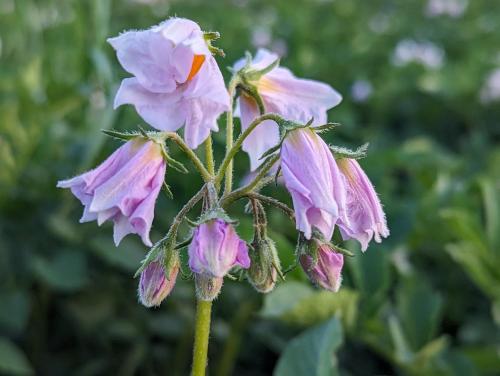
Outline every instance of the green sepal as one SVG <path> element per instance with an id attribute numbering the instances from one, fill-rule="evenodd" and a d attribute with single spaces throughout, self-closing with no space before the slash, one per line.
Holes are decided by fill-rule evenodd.
<path id="1" fill-rule="evenodd" d="M 365 157 L 369 146 L 369 143 L 365 143 L 359 147 L 355 150 L 347 149 L 349 148 L 333 145 L 329 145 L 330 150 L 332 151 L 336 159 L 348 158 L 353 159 L 360 159 Z"/>
<path id="2" fill-rule="evenodd" d="M 157 260 L 161 256 L 162 252 L 166 254 L 174 248 L 174 244 L 177 233 L 169 233 L 165 237 L 153 245 L 150 250 L 142 261 L 140 266 L 134 275 L 134 279 L 135 278 L 140 275 L 141 272 L 152 262 Z"/>
<path id="3" fill-rule="evenodd" d="M 246 95 L 251 97 L 255 101 L 257 106 L 259 110 L 260 115 L 264 115 L 266 112 L 263 99 L 260 95 L 256 86 L 246 80 L 243 79 L 241 83 L 238 84 L 238 89 L 242 90 Z"/>
<path id="4" fill-rule="evenodd" d="M 163 189 L 168 197 L 169 199 L 173 199 L 173 194 L 169 186 L 166 182 L 163 182 Z"/>
<path id="5" fill-rule="evenodd" d="M 339 124 L 341 123 L 336 123 L 330 122 L 323 125 L 319 126 L 313 128 L 314 131 L 319 134 L 327 132 L 341 125 Z"/>
<path id="6" fill-rule="evenodd" d="M 262 154 L 259 160 L 266 159 L 266 161 L 276 152 L 280 150 L 282 145 L 282 141 L 280 141 L 276 146 L 272 147 Z M 264 161 L 263 164 L 265 163 Z"/>
<path id="7" fill-rule="evenodd" d="M 189 172 L 185 166 L 180 162 L 176 160 L 169 155 L 167 150 L 165 146 L 163 144 L 161 145 L 162 149 L 162 153 L 165 160 L 169 166 L 178 171 L 185 174 Z"/>
<path id="8" fill-rule="evenodd" d="M 198 226 L 209 221 L 217 219 L 221 219 L 226 222 L 232 224 L 238 224 L 238 221 L 231 218 L 222 208 L 218 207 L 214 207 L 214 208 L 209 209 L 202 213 L 198 219 L 197 221 L 193 222 L 196 226 Z"/>
<path id="9" fill-rule="evenodd" d="M 261 77 L 275 69 L 275 68 L 279 66 L 280 60 L 278 57 L 277 59 L 267 66 L 262 69 L 258 70 L 254 69 L 249 69 L 247 65 L 245 70 L 245 68 L 243 68 L 241 72 L 240 70 L 240 75 L 242 76 L 245 81 L 258 81 Z"/>
<path id="10" fill-rule="evenodd" d="M 175 268 L 179 268 L 181 264 L 180 258 L 178 250 L 174 249 L 172 249 L 167 252 L 164 253 L 163 257 L 163 261 L 165 272 L 165 276 L 167 280 L 171 280 L 169 278 L 173 269 Z"/>
<path id="11" fill-rule="evenodd" d="M 111 129 L 101 129 L 102 132 L 108 136 L 109 136 L 113 138 L 121 140 L 128 141 L 137 137 L 139 137 L 142 135 L 138 132 L 121 132 Z"/>
<path id="12" fill-rule="evenodd" d="M 354 257 L 355 256 L 353 253 L 346 249 L 339 246 L 332 244 L 334 243 L 329 243 L 329 244 L 334 252 L 339 253 L 346 256 L 350 257 Z"/>
<path id="13" fill-rule="evenodd" d="M 212 41 L 216 40 L 220 38 L 220 33 L 216 31 L 211 31 L 207 32 L 203 32 L 203 36 L 208 48 L 212 55 L 218 55 L 225 58 L 225 54 L 223 50 L 214 46 L 212 46 Z"/>

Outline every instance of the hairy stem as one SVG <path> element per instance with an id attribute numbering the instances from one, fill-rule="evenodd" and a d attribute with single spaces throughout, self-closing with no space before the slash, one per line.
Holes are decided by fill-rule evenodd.
<path id="1" fill-rule="evenodd" d="M 276 154 L 267 161 L 261 168 L 258 174 L 250 183 L 245 186 L 238 189 L 222 197 L 221 202 L 222 207 L 226 206 L 235 201 L 245 196 L 250 192 L 256 188 L 263 180 L 266 176 L 269 171 L 280 158 L 279 154 Z"/>
<path id="2" fill-rule="evenodd" d="M 215 168 L 213 150 L 212 141 L 212 137 L 209 135 L 205 141 L 205 156 L 207 169 L 210 174 L 210 175 L 214 176 L 215 174 Z"/>
<path id="3" fill-rule="evenodd" d="M 232 147 L 227 149 L 226 155 L 219 168 L 215 181 L 215 185 L 219 186 L 225 174 L 226 178 L 226 187 L 225 194 L 229 194 L 230 190 L 227 190 L 227 184 L 228 174 L 231 174 L 231 181 L 232 179 L 232 161 L 234 157 L 241 147 L 243 142 L 256 127 L 266 120 L 273 120 L 278 123 L 284 120 L 280 115 L 270 113 L 261 116 L 255 119 L 248 127 L 245 131 L 243 131 L 237 139 Z"/>
<path id="4" fill-rule="evenodd" d="M 207 358 L 209 335 L 210 331 L 211 311 L 212 301 L 206 301 L 198 300 L 197 303 L 194 344 L 193 357 L 192 376 L 205 376 L 205 372 L 207 363 Z"/>
<path id="5" fill-rule="evenodd" d="M 239 78 L 238 75 L 234 75 L 230 82 L 228 86 L 228 90 L 230 101 L 230 105 L 229 110 L 226 115 L 226 156 L 230 151 L 233 145 L 233 130 L 234 126 L 233 121 L 234 101 L 236 93 L 236 88 L 239 82 Z M 232 162 L 226 166 L 227 170 L 225 184 L 225 192 L 228 193 L 230 192 L 232 188 L 233 166 Z"/>
<path id="6" fill-rule="evenodd" d="M 262 202 L 273 206 L 279 209 L 291 219 L 294 220 L 295 218 L 294 210 L 285 204 L 278 200 L 255 192 L 251 192 L 247 194 L 247 197 L 254 199 L 256 199 Z"/>
<path id="7" fill-rule="evenodd" d="M 170 139 L 174 141 L 179 147 L 189 158 L 192 162 L 202 177 L 205 182 L 210 181 L 213 177 L 205 167 L 194 151 L 187 146 L 183 140 L 177 133 L 173 132 L 161 132 L 165 139 Z"/>

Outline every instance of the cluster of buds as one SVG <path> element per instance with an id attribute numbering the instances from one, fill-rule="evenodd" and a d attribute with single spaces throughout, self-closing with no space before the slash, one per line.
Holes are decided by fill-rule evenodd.
<path id="1" fill-rule="evenodd" d="M 269 51 L 259 50 L 254 59 L 250 55 L 234 64 L 232 79 L 227 88 L 213 54 L 224 55 L 212 42 L 220 36 L 214 32 L 203 32 L 195 22 L 180 18 L 172 18 L 147 30 L 126 32 L 108 40 L 116 51 L 119 62 L 132 76 L 123 80 L 115 98 L 115 107 L 132 104 L 141 118 L 156 130 L 125 133 L 107 130 L 106 134 L 127 141 L 98 167 L 73 178 L 59 182 L 58 187 L 69 188 L 85 207 L 80 222 L 96 220 L 99 226 L 106 221 L 113 221 L 116 246 L 128 234 L 138 234 L 150 251 L 140 266 L 139 301 L 146 306 L 158 306 L 172 290 L 182 265 L 179 253 L 187 246 L 188 266 L 195 280 L 197 298 L 210 302 L 219 294 L 225 276 L 235 273 L 247 278 L 258 292 L 269 293 L 283 276 L 275 243 L 268 237 L 265 205 L 280 208 L 295 222 L 299 235 L 297 258 L 307 275 L 317 286 L 332 291 L 339 290 L 345 251 L 330 242 L 337 227 L 344 240 L 357 239 L 364 252 L 373 238 L 378 242 L 389 235 L 384 213 L 376 192 L 357 160 L 365 155 L 366 147 L 354 150 L 328 145 L 319 135 L 336 124 L 326 123 L 328 110 L 338 105 L 342 98 L 329 84 L 298 78 L 289 70 L 280 66 L 278 56 Z M 203 186 L 176 215 L 165 237 L 153 245 L 150 236 L 156 202 L 162 187 L 171 195 L 165 177 L 167 166 L 188 173 L 184 165 L 169 155 L 168 142 L 174 142 L 193 163 L 205 182 Z M 248 199 L 254 219 L 254 239 L 248 244 L 237 235 L 235 222 L 224 213 L 226 208 L 238 199 Z M 211 132 L 218 131 L 218 117 L 228 111 L 228 140 L 225 157 L 217 171 L 212 156 Z M 242 187 L 232 190 L 232 159 L 241 147 L 248 154 L 254 179 Z M 273 178 L 279 176 L 292 198 L 293 209 L 271 197 L 261 195 L 258 190 Z M 232 113 L 235 100 L 239 108 L 242 132 L 236 140 L 232 139 Z M 193 227 L 187 242 L 177 242 L 179 227 L 186 221 Z M 203 199 L 202 211 L 197 222 L 190 222 L 186 216 Z M 200 161 L 195 150 L 205 141 L 207 162 Z M 183 138 L 175 132 L 183 128 Z"/>

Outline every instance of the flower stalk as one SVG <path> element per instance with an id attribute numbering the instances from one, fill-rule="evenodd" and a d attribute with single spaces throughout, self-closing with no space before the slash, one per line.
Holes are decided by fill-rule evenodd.
<path id="1" fill-rule="evenodd" d="M 197 304 L 195 324 L 195 332 L 193 353 L 192 376 L 204 376 L 207 364 L 208 344 L 209 340 L 211 316 L 211 312 L 212 302 L 210 301 L 197 300 Z"/>

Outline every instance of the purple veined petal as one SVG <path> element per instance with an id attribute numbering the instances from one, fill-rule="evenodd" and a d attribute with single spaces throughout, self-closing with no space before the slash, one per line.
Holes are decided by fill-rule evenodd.
<path id="1" fill-rule="evenodd" d="M 244 267 L 249 266 L 249 261 L 248 250 L 242 242 L 231 225 L 219 219 L 209 221 L 198 226 L 193 233 L 193 239 L 188 249 L 189 259 L 189 266 L 194 273 L 215 278 L 220 278 L 227 274 L 231 268 L 237 265 Z"/>
<path id="2" fill-rule="evenodd" d="M 173 42 L 174 46 L 196 35 L 203 37 L 201 29 L 197 23 L 191 20 L 182 18 L 173 17 L 155 26 L 150 30 L 159 34 L 165 38 Z"/>
<path id="3" fill-rule="evenodd" d="M 93 170 L 71 179 L 59 182 L 58 187 L 70 188 L 75 195 L 84 204 L 84 212 L 80 222 L 97 220 L 99 226 L 106 221 L 110 220 L 114 221 L 114 239 L 116 246 L 128 233 L 139 234 L 146 245 L 151 246 L 149 235 L 154 215 L 154 206 L 163 182 L 166 166 L 160 146 L 151 141 L 138 137 L 124 144 L 99 166 Z"/>
<path id="4" fill-rule="evenodd" d="M 169 40 L 150 30 L 143 31 L 131 31 L 120 34 L 118 37 L 108 39 L 108 41 L 115 49 L 117 53 L 117 58 L 124 69 L 135 76 L 140 84 L 148 91 L 156 93 L 168 93 L 172 92 L 176 89 L 177 85 L 175 78 L 175 71 L 169 63 L 174 49 L 174 44 Z"/>
<path id="5" fill-rule="evenodd" d="M 94 191 L 94 195 L 89 210 L 93 212 L 103 211 L 111 208 L 116 207 L 126 216 L 130 216 L 137 205 L 151 192 L 151 182 L 155 177 L 161 165 L 164 164 L 159 145 L 153 144 L 152 140 L 137 146 L 138 150 L 134 156 L 115 173 L 112 177 L 102 184 Z"/>
<path id="6" fill-rule="evenodd" d="M 199 71 L 187 84 L 183 94 L 185 98 L 189 99 L 200 98 L 204 98 L 219 104 L 222 106 L 224 111 L 229 110 L 229 95 L 225 86 L 224 80 L 219 68 L 213 56 L 208 56 L 201 67 Z"/>
<path id="7" fill-rule="evenodd" d="M 249 154 L 250 162 L 250 170 L 253 171 L 257 169 L 262 163 L 261 156 L 268 150 L 279 143 L 279 130 L 278 126 L 274 121 L 266 120 L 256 127 L 243 142 L 242 149 Z M 240 114 L 241 120 L 242 130 L 246 130 L 252 121 L 256 119 L 259 115 L 259 111 L 256 104 L 253 99 L 249 98 L 242 94 L 239 99 Z"/>
<path id="8" fill-rule="evenodd" d="M 121 85 L 115 97 L 114 108 L 124 104 L 132 104 L 141 117 L 149 124 L 158 130 L 175 131 L 183 125 L 187 117 L 186 109 L 182 100 L 182 92 L 178 91 L 168 94 L 159 94 L 150 92 L 143 88 L 135 78 L 128 78 L 123 80 Z"/>
<path id="9" fill-rule="evenodd" d="M 203 98 L 190 100 L 189 110 L 189 114 L 185 124 L 184 137 L 186 143 L 190 148 L 195 149 L 208 137 L 211 131 L 218 131 L 217 119 L 222 111 L 224 111 L 220 105 L 216 103 Z"/>
<path id="10" fill-rule="evenodd" d="M 304 117 L 316 117 L 320 116 L 328 110 L 338 105 L 342 99 L 341 95 L 329 85 L 318 81 L 306 79 L 302 79 L 295 77 L 287 68 L 278 67 L 273 70 L 261 78 L 258 83 L 258 90 L 265 100 L 279 104 L 285 104 L 286 108 L 291 108 L 302 114 L 300 119 L 296 118 L 293 120 L 297 120 L 305 121 Z"/>
<path id="11" fill-rule="evenodd" d="M 297 190 L 307 187 L 307 192 L 303 192 L 315 203 L 316 207 L 320 208 L 329 212 L 333 215 L 338 216 L 339 212 L 338 205 L 333 195 L 334 184 L 344 184 L 340 176 L 332 176 L 331 169 L 331 165 L 333 158 L 329 149 L 322 139 L 311 130 L 298 130 L 290 133 L 283 143 L 281 154 L 283 172 L 287 169 L 290 180 L 285 178 L 287 187 Z M 333 178 L 339 178 L 338 181 Z"/>
<path id="12" fill-rule="evenodd" d="M 292 196 L 296 217 L 296 227 L 303 232 L 306 238 L 310 239 L 313 226 L 319 229 L 327 239 L 331 238 L 336 223 L 339 216 L 346 217 L 344 179 L 340 174 L 334 159 L 328 147 L 322 139 L 310 129 L 299 129 L 289 133 L 283 143 L 281 151 L 281 164 L 284 182 L 286 187 Z"/>
<path id="13" fill-rule="evenodd" d="M 385 214 L 377 194 L 371 182 L 356 160 L 344 158 L 340 160 L 339 164 L 341 171 L 345 178 L 347 190 L 347 212 L 348 222 L 344 220 L 339 221 L 339 227 L 343 238 L 348 239 L 353 238 L 359 241 L 361 245 L 362 251 L 366 250 L 373 237 L 376 242 L 381 242 L 382 238 L 389 236 L 389 231 L 386 221 Z"/>
<path id="14" fill-rule="evenodd" d="M 248 252 L 248 247 L 244 241 L 239 240 L 238 243 L 238 249 L 236 257 L 236 263 L 243 268 L 248 269 L 250 266 L 251 261 Z"/>
<path id="15" fill-rule="evenodd" d="M 189 147 L 195 149 L 207 138 L 211 131 L 218 131 L 217 119 L 221 114 L 229 109 L 229 97 L 221 74 L 212 56 L 205 61 L 200 70 L 194 77 L 194 78 L 186 83 L 182 101 L 187 112 L 184 136 L 186 142 Z"/>
<path id="16" fill-rule="evenodd" d="M 174 287 L 179 270 L 179 266 L 175 265 L 171 270 L 167 278 L 165 269 L 162 263 L 162 260 L 151 262 L 141 273 L 138 290 L 139 300 L 145 307 L 159 306 L 164 299 L 168 296 Z"/>
<path id="17" fill-rule="evenodd" d="M 343 267 L 344 261 L 343 255 L 335 252 L 329 247 L 325 245 L 318 247 L 317 261 L 316 264 L 310 255 L 304 254 L 300 256 L 300 261 L 301 265 L 311 281 L 319 287 L 320 287 L 333 292 L 337 292 L 340 288 L 342 280 L 341 272 Z"/>

